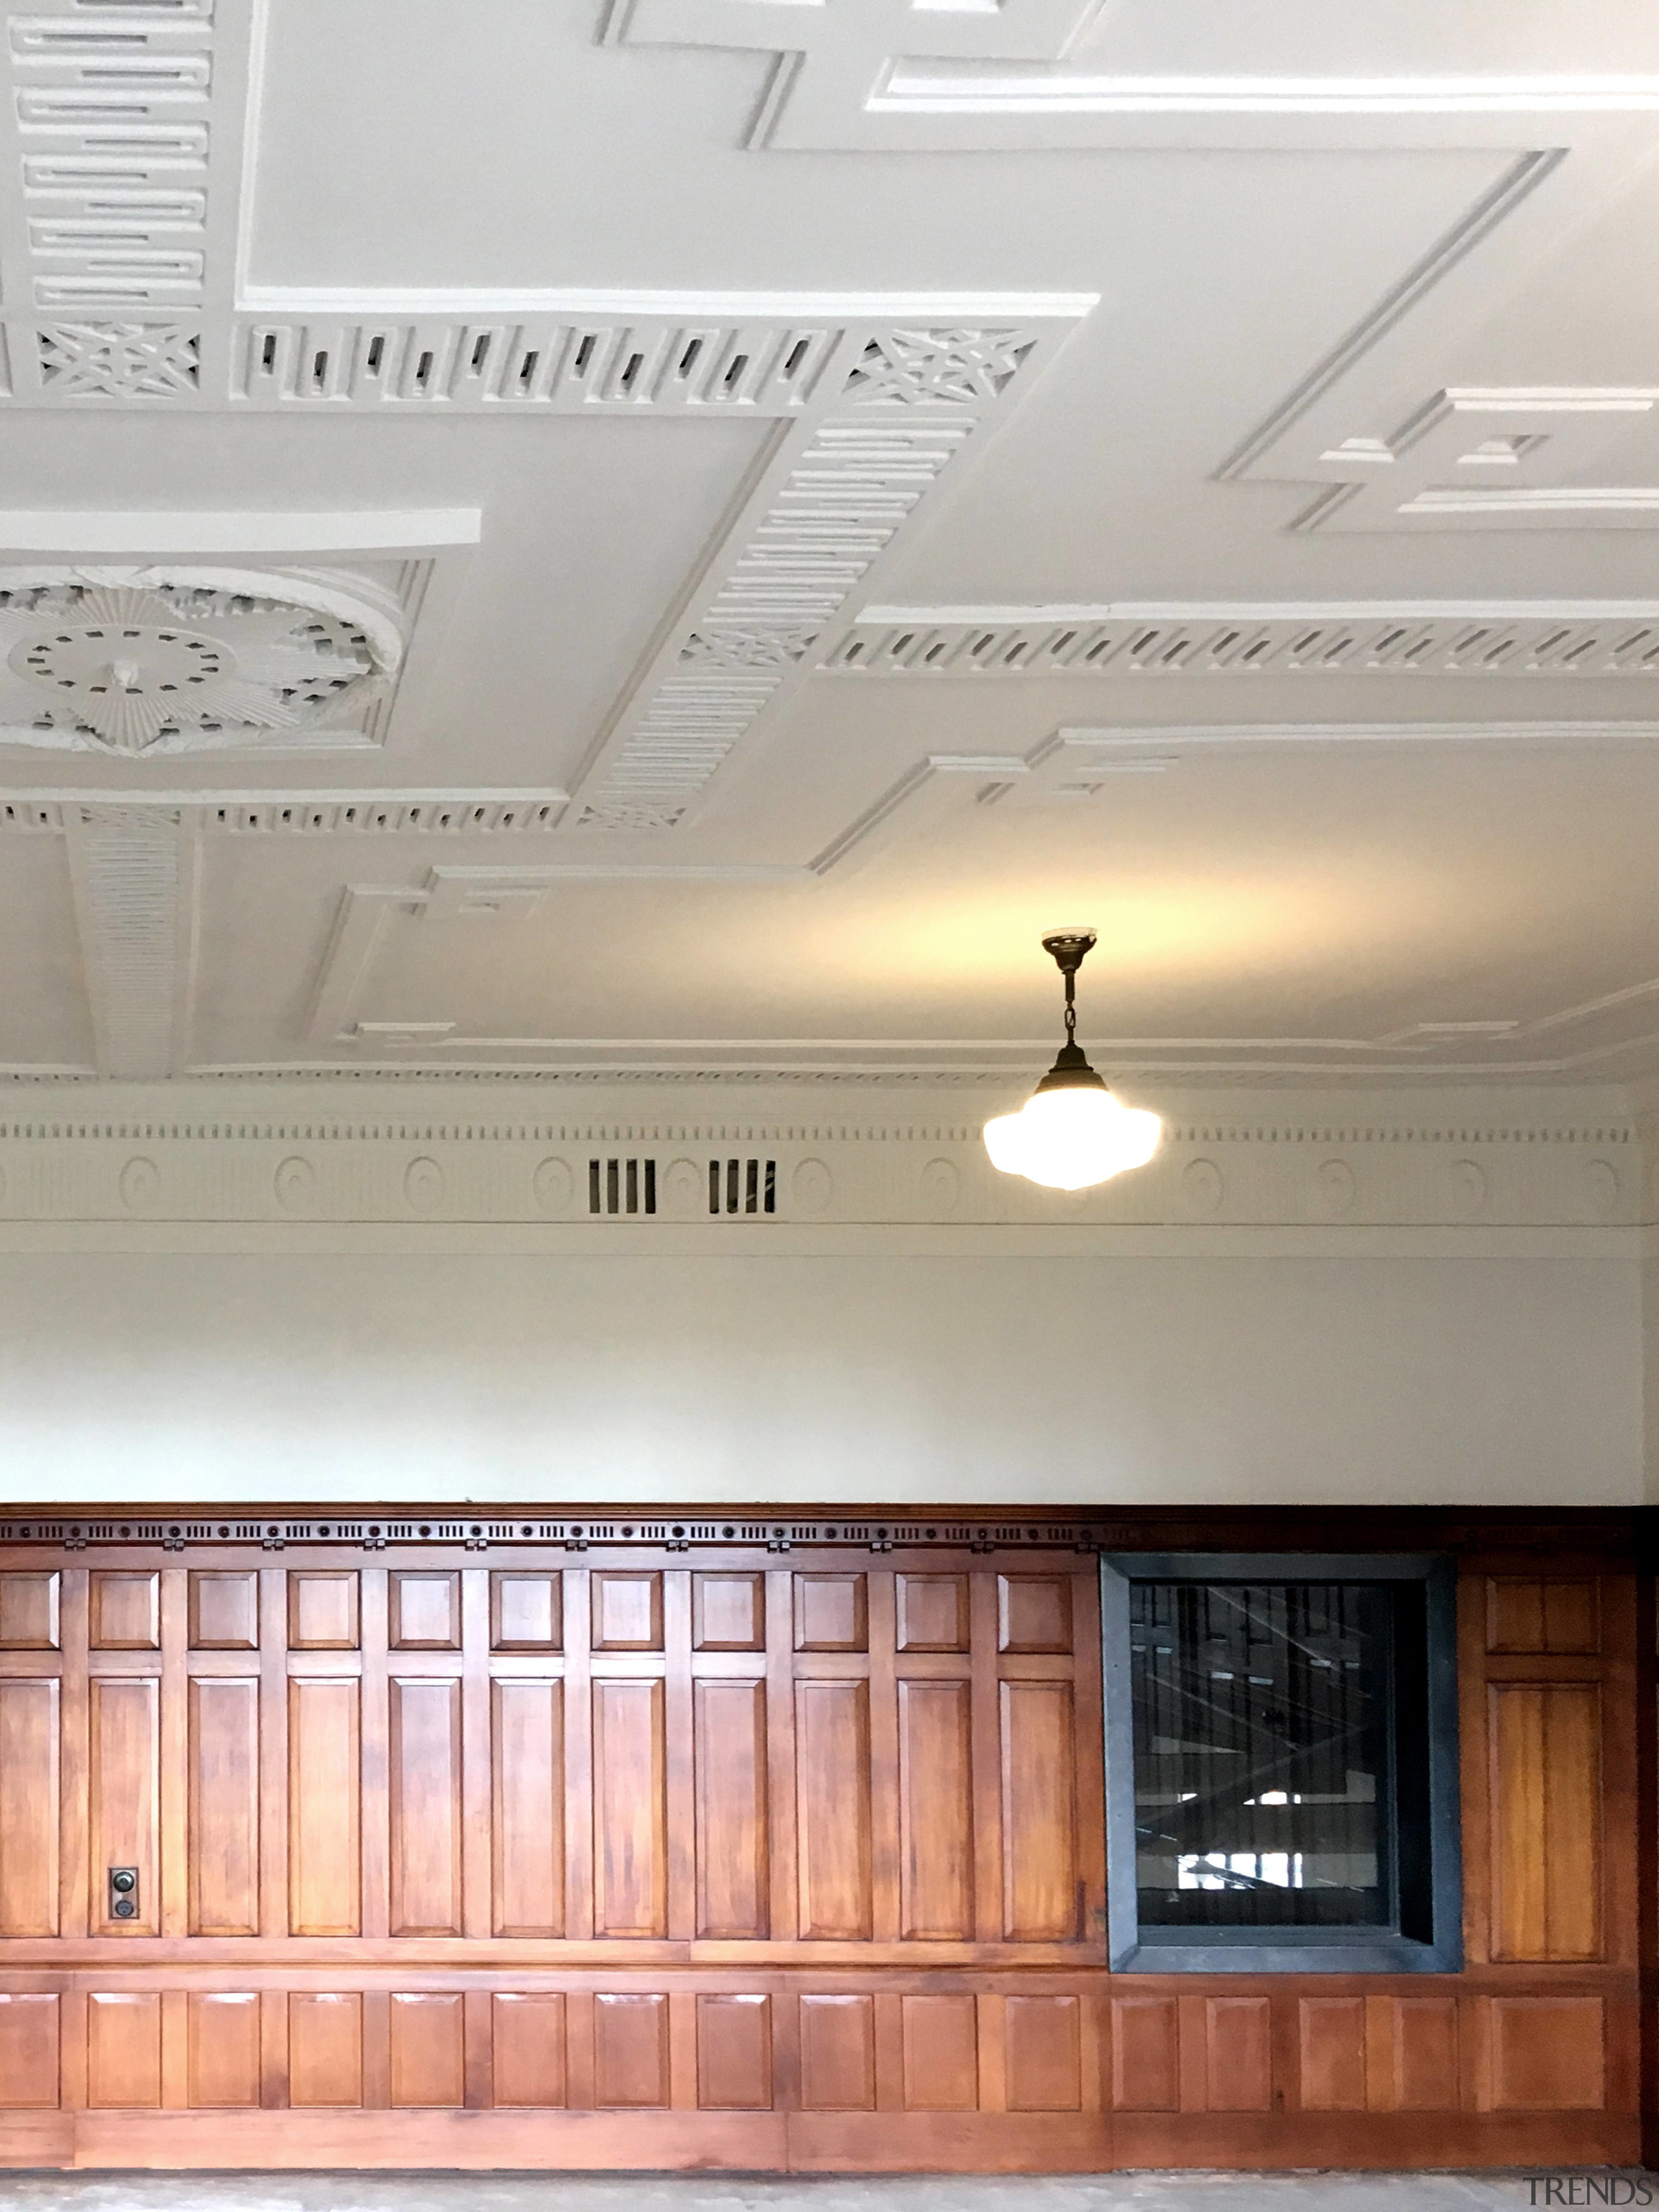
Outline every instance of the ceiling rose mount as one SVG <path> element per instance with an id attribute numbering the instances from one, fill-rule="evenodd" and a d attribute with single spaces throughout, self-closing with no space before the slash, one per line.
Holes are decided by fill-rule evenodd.
<path id="1" fill-rule="evenodd" d="M 1097 1184 L 1151 1159 L 1162 1135 L 1160 1118 L 1147 1110 L 1124 1107 L 1113 1095 L 1076 1042 L 1075 980 L 1082 961 L 1097 940 L 1093 929 L 1068 928 L 1048 933 L 1040 940 L 1060 969 L 1065 981 L 1064 1041 L 1054 1062 L 1023 1109 L 992 1120 L 984 1128 L 984 1140 L 994 1167 L 1053 1188 L 1078 1189 Z"/>

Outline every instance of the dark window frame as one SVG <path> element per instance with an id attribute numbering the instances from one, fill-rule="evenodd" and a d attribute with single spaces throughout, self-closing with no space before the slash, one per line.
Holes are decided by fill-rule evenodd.
<path id="1" fill-rule="evenodd" d="M 1430 1973 L 1458 1972 L 1463 1965 L 1455 1565 L 1439 1555 L 1182 1553 L 1109 1553 L 1101 1561 L 1104 1695 L 1109 1960 L 1114 1972 L 1165 1973 Z M 1422 1825 L 1430 1864 L 1416 1870 L 1416 1883 L 1425 1899 L 1427 1935 L 1316 1927 L 1275 1929 L 1266 1942 L 1255 1928 L 1206 1929 L 1199 1941 L 1189 1929 L 1139 1925 L 1134 1824 L 1135 1790 L 1130 1648 L 1130 1585 L 1135 1582 L 1416 1583 L 1422 1587 L 1425 1631 L 1424 1683 L 1428 1809 Z"/>

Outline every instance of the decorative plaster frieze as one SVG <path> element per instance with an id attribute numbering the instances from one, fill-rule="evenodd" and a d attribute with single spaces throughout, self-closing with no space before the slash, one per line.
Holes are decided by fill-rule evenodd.
<path id="1" fill-rule="evenodd" d="M 644 1096 L 629 1114 L 469 1112 L 416 1097 L 410 1111 L 301 1110 L 245 1088 L 215 1113 L 186 1089 L 183 1111 L 159 1115 L 107 1091 L 0 1120 L 0 1223 L 281 1223 L 559 1226 L 601 1239 L 619 1232 L 665 1234 L 701 1224 L 758 1252 L 779 1227 L 1201 1227 L 1312 1229 L 1564 1228 L 1630 1225 L 1649 1218 L 1643 1151 L 1633 1123 L 1614 1116 L 1539 1119 L 1386 1115 L 1346 1121 L 1281 1110 L 1257 1116 L 1174 1107 L 1160 1151 L 1148 1168 L 1086 1193 L 1050 1194 L 991 1170 L 979 1133 L 981 1112 L 905 1114 L 903 1096 L 844 1100 L 836 1113 L 714 1115 L 665 1095 L 665 1114 Z"/>
<path id="2" fill-rule="evenodd" d="M 1237 675 L 1500 675 L 1509 678 L 1645 677 L 1659 673 L 1659 600 L 1614 602 L 1128 603 L 1046 606 L 870 606 L 835 634 L 817 665 L 834 674 L 919 677 Z"/>

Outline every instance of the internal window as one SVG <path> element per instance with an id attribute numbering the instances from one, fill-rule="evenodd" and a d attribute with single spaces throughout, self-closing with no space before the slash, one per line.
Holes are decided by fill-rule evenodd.
<path id="1" fill-rule="evenodd" d="M 1431 1963 L 1455 1937 L 1455 1686 L 1450 1671 L 1449 1598 L 1428 1562 L 1343 1560 L 1344 1573 L 1275 1572 L 1290 1562 L 1202 1559 L 1116 1561 L 1107 1569 L 1109 1789 L 1115 1962 L 1171 1970 L 1293 1964 L 1301 1971 Z"/>

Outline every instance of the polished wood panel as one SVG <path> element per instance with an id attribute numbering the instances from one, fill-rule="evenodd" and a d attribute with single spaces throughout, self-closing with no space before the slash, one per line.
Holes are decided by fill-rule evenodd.
<path id="1" fill-rule="evenodd" d="M 199 2107 L 257 2107 L 260 2100 L 261 2077 L 259 1998 L 256 1992 L 194 1991 L 187 1994 L 187 2084 L 189 2104 Z"/>
<path id="2" fill-rule="evenodd" d="M 1505 1683 L 1491 1685 L 1492 1820 L 1496 1842 L 1493 1862 L 1493 1958 L 1522 1961 L 1594 1960 L 1601 1954 L 1601 1691 L 1595 1684 Z"/>
<path id="3" fill-rule="evenodd" d="M 1091 1561 L 990 1538 L 885 1553 L 880 1516 L 839 1551 L 545 1546 L 484 1560 L 459 1543 L 362 1551 L 88 1547 L 55 1564 L 1 1543 L 0 1812 L 0 2161 L 23 2163 L 1096 2171 L 1115 2165 L 1586 2166 L 1636 2151 L 1632 1576 L 1616 1560 L 1543 1538 L 1482 1549 L 1462 1516 L 1468 1972 L 1458 1977 L 1108 1975 L 1104 1966 L 1097 1597 Z M 104 1918 L 109 1863 L 142 1863 L 140 1942 Z M 1427 1521 L 1401 1545 L 1434 1548 Z"/>
<path id="4" fill-rule="evenodd" d="M 492 2094 L 496 2106 L 561 2107 L 566 2101 L 566 2000 L 562 1992 L 521 1993 L 497 1992 L 491 1997 Z"/>
<path id="5" fill-rule="evenodd" d="M 662 1578 L 659 1572 L 597 1571 L 591 1577 L 592 1648 L 596 1652 L 640 1652 L 661 1650 L 663 1641 Z"/>
<path id="6" fill-rule="evenodd" d="M 290 1571 L 289 1577 L 288 1633 L 291 1650 L 350 1650 L 359 1647 L 360 1580 L 356 1570 Z"/>
<path id="7" fill-rule="evenodd" d="M 154 2107 L 161 2102 L 161 1996 L 154 1992 L 94 1990 L 88 1998 L 87 2103 L 94 2108 Z"/>
<path id="8" fill-rule="evenodd" d="M 907 1679 L 896 1684 L 898 1711 L 900 1864 L 900 1935 L 909 1940 L 972 1940 L 974 1928 L 971 1744 L 971 1684 L 968 1680 Z"/>
<path id="9" fill-rule="evenodd" d="M 55 1936 L 58 1929 L 60 1781 L 59 1777 L 59 1684 L 55 1678 L 0 1679 L 0 1936 Z"/>
<path id="10" fill-rule="evenodd" d="M 593 2048 L 592 2075 L 595 2106 L 600 2108 L 665 2106 L 669 2103 L 669 2002 L 665 1994 L 598 1993 L 593 1999 Z"/>
<path id="11" fill-rule="evenodd" d="M 592 1684 L 593 1840 L 594 1933 L 612 1937 L 660 1936 L 666 1934 L 667 1860 L 664 1687 L 660 1679 L 596 1679 Z"/>
<path id="12" fill-rule="evenodd" d="M 757 1572 L 740 1573 L 698 1571 L 692 1575 L 692 1648 L 698 1651 L 763 1651 L 765 1647 L 765 1592 L 763 1575 Z"/>
<path id="13" fill-rule="evenodd" d="M 809 1680 L 795 1684 L 799 1929 L 803 1938 L 868 1939 L 872 1921 L 869 1699 L 866 1681 Z"/>
<path id="14" fill-rule="evenodd" d="M 965 1652 L 969 1646 L 969 1582 L 966 1575 L 899 1574 L 895 1577 L 896 1648 L 901 1652 L 933 1651 Z"/>
<path id="15" fill-rule="evenodd" d="M 978 1998 L 971 1992 L 933 1994 L 906 1994 L 900 1996 L 904 2105 L 910 2111 L 969 2112 L 977 2109 L 979 2100 Z"/>
<path id="16" fill-rule="evenodd" d="M 57 1571 L 15 1571 L 0 1573 L 0 1651 L 48 1651 L 60 1649 L 59 1613 L 61 1577 Z"/>
<path id="17" fill-rule="evenodd" d="M 93 1678 L 89 1684 L 89 1919 L 94 1929 L 128 1936 L 159 1933 L 160 1680 L 151 1675 Z M 112 1917 L 108 1871 L 116 1867 L 133 1868 L 138 1875 L 137 1915 L 124 1921 Z"/>
<path id="18" fill-rule="evenodd" d="M 289 2100 L 294 2106 L 358 2106 L 363 2102 L 362 1998 L 358 1993 L 306 1991 L 290 1994 L 287 2002 Z"/>
<path id="19" fill-rule="evenodd" d="M 465 2099 L 463 1996 L 457 1992 L 392 1993 L 390 2004 L 390 2103 L 398 2107 L 461 2106 Z"/>
<path id="20" fill-rule="evenodd" d="M 829 2110 L 873 2110 L 875 2103 L 874 1998 L 867 1994 L 803 1995 L 799 2001 L 801 2063 L 801 2101 L 805 2107 Z"/>
<path id="21" fill-rule="evenodd" d="M 361 1929 L 361 1693 L 357 1680 L 300 1677 L 289 1683 L 288 1735 L 289 1752 L 289 1924 L 291 1934 L 313 1937 L 353 1935 Z"/>
<path id="22" fill-rule="evenodd" d="M 557 1680 L 508 1680 L 492 1682 L 492 1929 L 497 1935 L 555 1939 L 563 1933 L 565 1900 L 563 1727 L 563 1682 Z"/>
<path id="23" fill-rule="evenodd" d="M 160 1649 L 160 1574 L 103 1570 L 93 1571 L 90 1577 L 89 1644 L 96 1650 L 155 1650 Z"/>
<path id="24" fill-rule="evenodd" d="M 459 1573 L 434 1571 L 393 1571 L 388 1577 L 388 1642 L 392 1650 L 458 1650 L 460 1647 L 460 1591 Z"/>
<path id="25" fill-rule="evenodd" d="M 851 1652 L 868 1650 L 866 1577 L 860 1572 L 838 1574 L 798 1573 L 793 1579 L 794 1644 L 798 1652 Z"/>
<path id="26" fill-rule="evenodd" d="M 696 1996 L 697 2103 L 704 2110 L 769 2110 L 773 2103 L 771 2022 L 771 1998 L 764 1994 L 708 1993 Z"/>
<path id="27" fill-rule="evenodd" d="M 59 1996 L 54 1992 L 15 1992 L 0 1994 L 0 2111 L 54 2108 L 59 2102 Z"/>
<path id="28" fill-rule="evenodd" d="M 1025 2112 L 1068 2112 L 1079 2109 L 1081 2102 L 1081 2002 L 1075 1995 L 1008 1996 L 1005 2002 L 1005 2042 L 1007 2109 Z"/>
<path id="29" fill-rule="evenodd" d="M 492 1648 L 499 1651 L 540 1653 L 559 1650 L 562 1644 L 562 1577 L 557 1572 L 495 1571 L 490 1577 L 490 1631 Z"/>
<path id="30" fill-rule="evenodd" d="M 1073 1691 L 1069 1681 L 1018 1681 L 1001 1683 L 1001 1759 L 1004 1886 L 1002 1934 L 1012 1942 L 1062 1940 L 1079 1932 Z"/>
<path id="31" fill-rule="evenodd" d="M 462 1813 L 461 1802 L 461 1698 L 459 1680 L 394 1677 L 389 1686 L 391 1933 L 394 1936 L 459 1936 L 461 1931 Z"/>
<path id="32" fill-rule="evenodd" d="M 198 1936 L 255 1936 L 259 1930 L 259 1686 L 258 1679 L 200 1676 L 187 1683 L 189 1742 L 188 1867 L 190 1933 Z"/>
<path id="33" fill-rule="evenodd" d="M 192 1570 L 189 1571 L 188 1641 L 191 1650 L 251 1651 L 258 1650 L 260 1640 L 259 1590 L 258 1572 Z"/>
<path id="34" fill-rule="evenodd" d="M 1362 1996 L 1301 1997 L 1297 2004 L 1300 2105 L 1307 2111 L 1360 2112 L 1368 2106 L 1366 2000 Z"/>
<path id="35" fill-rule="evenodd" d="M 1146 2112 L 1175 2112 L 1181 2108 L 1181 2087 L 1178 2002 L 1173 1996 L 1114 1997 L 1111 2001 L 1112 2101 L 1118 2108 Z"/>
<path id="36" fill-rule="evenodd" d="M 768 1932 L 769 1884 L 767 1839 L 766 1774 L 768 1766 L 765 1683 L 758 1680 L 725 1680 L 701 1676 L 692 1684 L 696 1802 L 696 1904 L 697 1936 L 706 1939 L 763 1939 Z"/>

